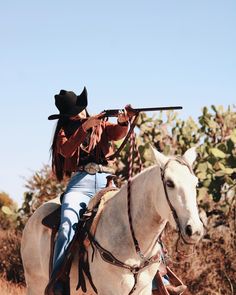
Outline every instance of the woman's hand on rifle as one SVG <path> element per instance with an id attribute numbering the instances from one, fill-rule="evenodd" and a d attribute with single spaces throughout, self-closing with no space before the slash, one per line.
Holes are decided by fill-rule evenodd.
<path id="1" fill-rule="evenodd" d="M 127 114 L 128 117 L 131 118 L 136 115 L 137 115 L 137 111 L 135 111 L 131 105 L 132 104 L 129 104 L 125 106 L 125 110 Z"/>
<path id="2" fill-rule="evenodd" d="M 120 111 L 118 115 L 118 123 L 119 123 L 123 124 L 127 122 L 136 114 L 133 110 L 132 106 L 129 104 L 125 106 L 124 110 Z"/>

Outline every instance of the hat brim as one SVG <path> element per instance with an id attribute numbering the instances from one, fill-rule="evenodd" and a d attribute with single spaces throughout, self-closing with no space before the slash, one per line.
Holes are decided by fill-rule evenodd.
<path id="1" fill-rule="evenodd" d="M 84 107 L 81 107 L 73 112 L 74 113 L 68 114 L 54 114 L 49 116 L 48 119 L 49 120 L 53 120 L 63 118 L 67 118 L 72 117 L 77 115 L 81 112 L 86 108 L 86 106 L 82 106 Z"/>
<path id="2" fill-rule="evenodd" d="M 62 116 L 58 114 L 53 114 L 55 115 L 50 115 L 48 118 L 48 120 L 53 120 L 58 119 Z"/>

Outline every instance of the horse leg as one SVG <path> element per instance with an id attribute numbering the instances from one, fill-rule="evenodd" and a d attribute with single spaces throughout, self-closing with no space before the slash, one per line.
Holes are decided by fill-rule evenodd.
<path id="1" fill-rule="evenodd" d="M 47 280 L 43 277 L 39 277 L 37 274 L 35 277 L 32 275 L 28 278 L 27 282 L 26 295 L 44 295 L 44 287 L 47 283 Z"/>
<path id="2" fill-rule="evenodd" d="M 42 264 L 41 253 L 39 253 L 37 248 L 32 238 L 31 243 L 27 243 L 27 245 L 24 244 L 24 249 L 22 249 L 22 257 L 24 269 L 24 273 L 27 287 L 27 295 L 44 295 L 44 290 L 47 284 L 48 280 L 48 268 L 47 271 L 43 271 L 44 268 Z"/>

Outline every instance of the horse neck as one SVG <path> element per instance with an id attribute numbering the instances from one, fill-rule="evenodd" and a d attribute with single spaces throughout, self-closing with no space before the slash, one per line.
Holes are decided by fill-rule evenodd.
<path id="1" fill-rule="evenodd" d="M 164 191 L 160 173 L 160 168 L 157 166 L 152 166 L 136 176 L 132 181 L 131 186 L 131 209 L 132 221 L 134 229 L 135 235 L 140 245 L 140 247 L 144 252 L 148 252 L 165 227 L 167 220 L 163 216 L 166 214 L 161 214 L 160 209 L 162 208 L 163 198 Z"/>
<path id="2" fill-rule="evenodd" d="M 145 169 L 144 171 L 133 178 L 131 182 L 131 208 L 132 223 L 134 230 L 135 236 L 138 241 L 141 250 L 144 255 L 148 257 L 156 253 L 158 245 L 154 247 L 157 239 L 165 227 L 167 220 L 162 217 L 159 213 L 159 202 L 161 205 L 161 196 L 163 193 L 163 186 L 161 181 L 160 172 L 158 167 L 153 166 L 153 167 Z M 96 233 L 96 237 L 103 247 L 110 250 L 115 256 L 120 258 L 123 261 L 129 258 L 137 259 L 137 254 L 135 250 L 134 243 L 132 238 L 129 220 L 127 204 L 127 184 L 120 189 L 117 195 L 109 200 L 106 205 L 98 225 Z"/>

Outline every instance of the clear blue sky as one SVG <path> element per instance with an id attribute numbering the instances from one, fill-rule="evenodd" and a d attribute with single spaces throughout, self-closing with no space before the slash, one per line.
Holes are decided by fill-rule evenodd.
<path id="1" fill-rule="evenodd" d="M 28 178 L 45 164 L 49 164 L 49 152 L 54 122 L 47 120 L 48 115 L 58 112 L 54 104 L 54 95 L 61 89 L 72 90 L 79 94 L 83 87 L 87 86 L 89 97 L 89 109 L 91 113 L 96 113 L 106 108 L 119 108 L 130 102 L 135 107 L 183 105 L 180 117 L 185 118 L 189 116 L 198 117 L 203 106 L 212 104 L 228 106 L 235 103 L 236 67 L 236 0 L 156 0 L 82 1 L 78 0 L 68 1 L 55 0 L 27 1 L 1 1 L 0 8 L 0 70 L 1 91 L 0 126 L 1 141 L 0 166 L 0 191 L 4 191 L 21 204 L 25 181 L 24 177 Z"/>

